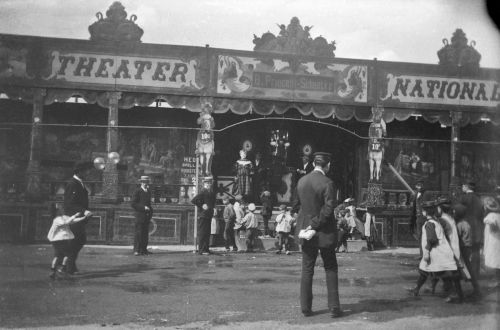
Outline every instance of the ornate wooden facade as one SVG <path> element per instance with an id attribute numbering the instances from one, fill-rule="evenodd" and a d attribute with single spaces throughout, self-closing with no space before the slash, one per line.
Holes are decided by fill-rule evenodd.
<path id="1" fill-rule="evenodd" d="M 412 244 L 405 234 L 413 183 L 423 178 L 434 192 L 456 194 L 457 184 L 474 179 L 484 193 L 500 184 L 499 134 L 490 125 L 500 125 L 500 70 L 479 68 L 480 55 L 459 29 L 438 53 L 439 64 L 400 63 L 336 58 L 336 45 L 322 37 L 311 38 L 312 26 L 302 26 L 297 18 L 292 18 L 289 25 L 281 24 L 277 35 L 267 31 L 260 37 L 254 36 L 255 51 L 149 44 L 141 43 L 142 30 L 119 2 L 115 2 L 104 15 L 98 13 L 96 22 L 89 27 L 90 41 L 9 35 L 0 35 L 0 135 L 0 191 L 2 240 L 42 240 L 50 217 L 50 205 L 60 201 L 61 191 L 75 161 L 92 161 L 97 165 L 89 182 L 95 216 L 90 226 L 92 241 L 118 243 L 128 242 L 131 217 L 128 199 L 138 177 L 145 173 L 154 177 L 156 209 L 154 242 L 185 244 L 192 243 L 194 213 L 188 199 L 194 194 L 197 157 L 203 154 L 201 144 L 211 139 L 215 142 L 200 174 L 213 178 L 223 187 L 232 184 L 225 181 L 237 150 L 245 143 L 259 147 L 256 151 L 268 152 L 270 132 L 295 130 L 294 137 L 286 136 L 285 154 L 299 156 L 306 145 L 336 152 L 340 198 L 355 196 L 359 201 L 380 206 L 379 226 L 387 245 Z M 284 174 L 292 173 L 296 165 L 284 158 Z M 241 122 L 260 119 L 258 126 Z M 369 170 L 369 159 L 373 161 L 373 171 Z M 283 184 L 278 176 L 277 189 Z"/>

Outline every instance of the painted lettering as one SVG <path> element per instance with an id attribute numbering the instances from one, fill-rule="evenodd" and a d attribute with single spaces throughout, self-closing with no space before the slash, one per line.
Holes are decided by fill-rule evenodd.
<path id="1" fill-rule="evenodd" d="M 161 81 L 165 81 L 166 79 L 163 68 L 164 66 L 167 71 L 170 70 L 170 63 L 166 62 L 158 62 L 154 73 L 152 78 L 155 82 L 156 80 Z"/>
<path id="2" fill-rule="evenodd" d="M 131 77 L 129 73 L 128 67 L 129 61 L 124 59 L 122 59 L 120 65 L 117 70 L 116 73 L 112 75 L 114 79 L 115 78 L 121 78 L 121 74 L 123 73 L 123 77 L 122 78 L 130 79 Z"/>
<path id="3" fill-rule="evenodd" d="M 153 62 L 149 61 L 137 60 L 138 61 L 134 61 L 135 69 L 136 67 L 137 71 L 134 77 L 135 79 L 142 80 L 142 75 L 144 72 L 145 68 L 149 70 L 151 69 L 152 63 Z"/>
<path id="4" fill-rule="evenodd" d="M 402 95 L 407 96 L 407 92 L 408 84 L 412 81 L 409 79 L 404 79 L 406 80 L 400 79 L 402 78 L 397 78 L 397 80 L 396 85 L 394 90 L 393 95 L 398 96 L 398 89 L 400 90 Z M 404 80 L 404 84 L 403 83 Z"/>
<path id="5" fill-rule="evenodd" d="M 61 65 L 59 70 L 57 73 L 57 75 L 65 75 L 66 67 L 67 69 L 68 63 L 69 63 L 73 64 L 75 61 L 75 57 L 73 56 L 68 56 L 60 55 L 59 58 Z"/>
<path id="6" fill-rule="evenodd" d="M 448 82 L 447 81 L 443 81 L 441 85 L 441 87 L 439 91 L 438 98 L 444 98 L 444 94 L 446 89 L 446 87 L 448 84 Z"/>
<path id="7" fill-rule="evenodd" d="M 486 101 L 488 100 L 486 96 L 485 85 L 484 83 L 480 83 L 479 85 L 479 89 L 477 94 L 475 98 L 475 100 L 481 100 Z"/>
<path id="8" fill-rule="evenodd" d="M 490 98 L 491 101 L 500 101 L 500 97 L 499 86 L 500 86 L 499 84 L 495 84 L 493 88 L 492 94 Z"/>
<path id="9" fill-rule="evenodd" d="M 427 92 L 427 97 L 434 98 L 434 91 L 439 88 L 441 83 L 440 82 L 439 80 L 428 80 L 427 82 L 427 86 L 429 89 L 428 94 Z"/>
<path id="10" fill-rule="evenodd" d="M 95 77 L 99 77 L 106 78 L 108 77 L 108 71 L 107 73 L 108 63 L 110 68 L 112 66 L 114 65 L 114 60 L 110 58 L 102 58 L 100 62 L 100 64 L 95 74 Z"/>
<path id="11" fill-rule="evenodd" d="M 448 98 L 453 99 L 457 98 L 460 91 L 460 85 L 458 82 L 452 81 L 448 86 L 446 93 Z"/>
<path id="12" fill-rule="evenodd" d="M 467 94 L 467 98 L 470 100 L 474 99 L 473 98 L 474 91 L 477 85 L 475 82 L 470 83 L 468 82 L 464 82 L 461 93 L 460 98 L 461 100 L 465 99 L 465 94 Z"/>
<path id="13" fill-rule="evenodd" d="M 73 73 L 74 76 L 80 76 L 82 75 L 81 71 L 84 70 L 83 76 L 91 77 L 90 76 L 90 74 L 93 68 L 93 66 L 97 59 L 92 57 L 89 57 L 87 63 L 87 58 L 83 57 L 80 57 L 76 68 Z"/>
<path id="14" fill-rule="evenodd" d="M 173 82 L 177 81 L 177 76 L 180 75 L 181 82 L 186 82 L 185 74 L 187 73 L 188 68 L 186 64 L 184 63 L 176 63 L 173 70 L 172 74 L 169 79 L 172 83 Z"/>
<path id="15" fill-rule="evenodd" d="M 422 86 L 421 88 L 422 80 L 420 79 L 416 79 L 415 81 L 415 85 L 409 95 L 413 97 L 415 97 L 415 93 L 417 92 L 418 97 L 423 97 L 424 95 L 422 91 Z"/>

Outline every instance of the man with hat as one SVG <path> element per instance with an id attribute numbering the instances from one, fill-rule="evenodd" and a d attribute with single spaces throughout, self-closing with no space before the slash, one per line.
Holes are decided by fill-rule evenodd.
<path id="1" fill-rule="evenodd" d="M 139 182 L 140 182 L 140 186 L 134 193 L 131 203 L 132 208 L 135 210 L 135 214 L 136 220 L 135 224 L 134 247 L 134 254 L 135 256 L 152 254 L 147 249 L 149 234 L 149 225 L 152 217 L 153 211 L 151 204 L 151 192 L 149 188 L 150 182 L 151 181 L 149 176 L 141 176 Z"/>
<path id="2" fill-rule="evenodd" d="M 334 213 L 336 202 L 334 184 L 326 175 L 330 168 L 331 154 L 323 152 L 317 152 L 313 154 L 315 169 L 300 179 L 297 186 L 297 196 L 292 209 L 293 214 L 298 212 L 296 219 L 296 236 L 299 237 L 302 250 L 302 266 L 300 290 L 300 298 L 301 310 L 304 316 L 312 316 L 312 284 L 315 264 L 319 252 L 322 258 L 326 275 L 328 306 L 331 317 L 335 318 L 342 315 L 339 299 L 338 288 L 338 266 L 335 251 L 337 240 L 337 228 Z"/>
<path id="3" fill-rule="evenodd" d="M 204 255 L 210 254 L 209 245 L 212 218 L 213 216 L 216 197 L 214 192 L 212 191 L 212 187 L 211 180 L 204 180 L 203 183 L 203 187 L 199 193 L 190 201 L 198 207 L 198 253 Z"/>
<path id="4" fill-rule="evenodd" d="M 471 269 L 470 270 L 471 276 L 476 283 L 479 279 L 480 267 L 480 251 L 483 243 L 484 227 L 483 221 L 484 215 L 483 205 L 481 199 L 475 192 L 475 182 L 467 182 L 462 184 L 462 191 L 463 193 L 460 197 L 458 202 L 464 205 L 466 212 L 464 217 L 471 227 L 471 234 L 472 244 L 470 260 Z M 472 298 L 478 299 L 482 296 L 479 290 L 479 286 L 475 286 Z"/>
<path id="5" fill-rule="evenodd" d="M 88 171 L 91 169 L 92 165 L 90 162 L 78 162 L 75 166 L 73 172 L 73 176 L 66 186 L 64 196 L 64 206 L 65 214 L 70 216 L 79 213 L 87 219 L 70 224 L 70 228 L 74 235 L 74 239 L 70 241 L 68 251 L 67 272 L 70 274 L 75 274 L 79 272 L 76 266 L 76 260 L 80 251 L 86 243 L 86 232 L 85 227 L 92 214 L 89 210 L 89 193 L 83 182 Z"/>
<path id="6" fill-rule="evenodd" d="M 426 218 L 422 213 L 422 202 L 431 200 L 431 194 L 424 189 L 424 183 L 422 180 L 418 180 L 415 185 L 415 194 L 411 197 L 413 198 L 412 205 L 412 211 L 410 219 L 410 233 L 414 235 L 419 242 L 420 254 L 421 259 L 423 251 L 421 247 L 422 227 L 426 220 Z"/>

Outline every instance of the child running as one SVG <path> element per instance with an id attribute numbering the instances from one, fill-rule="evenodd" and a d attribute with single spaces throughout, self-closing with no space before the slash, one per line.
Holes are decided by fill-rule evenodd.
<path id="1" fill-rule="evenodd" d="M 58 216 L 55 217 L 47 236 L 48 240 L 51 242 L 54 249 L 54 258 L 51 265 L 51 271 L 50 278 L 54 280 L 57 276 L 63 278 L 67 277 L 66 269 L 66 265 L 68 257 L 68 250 L 70 242 L 75 237 L 69 226 L 70 224 L 84 220 L 85 216 L 80 217 L 81 213 L 77 213 L 70 217 L 70 216 L 65 215 L 62 206 L 58 210 Z"/>

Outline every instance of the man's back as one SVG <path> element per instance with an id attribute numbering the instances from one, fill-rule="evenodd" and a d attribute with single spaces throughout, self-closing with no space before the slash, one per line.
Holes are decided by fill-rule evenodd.
<path id="1" fill-rule="evenodd" d="M 469 222 L 471 229 L 471 233 L 472 239 L 474 243 L 479 243 L 483 241 L 483 206 L 480 198 L 473 192 L 467 192 L 460 197 L 460 203 L 466 207 L 465 214 L 465 219 Z"/>

